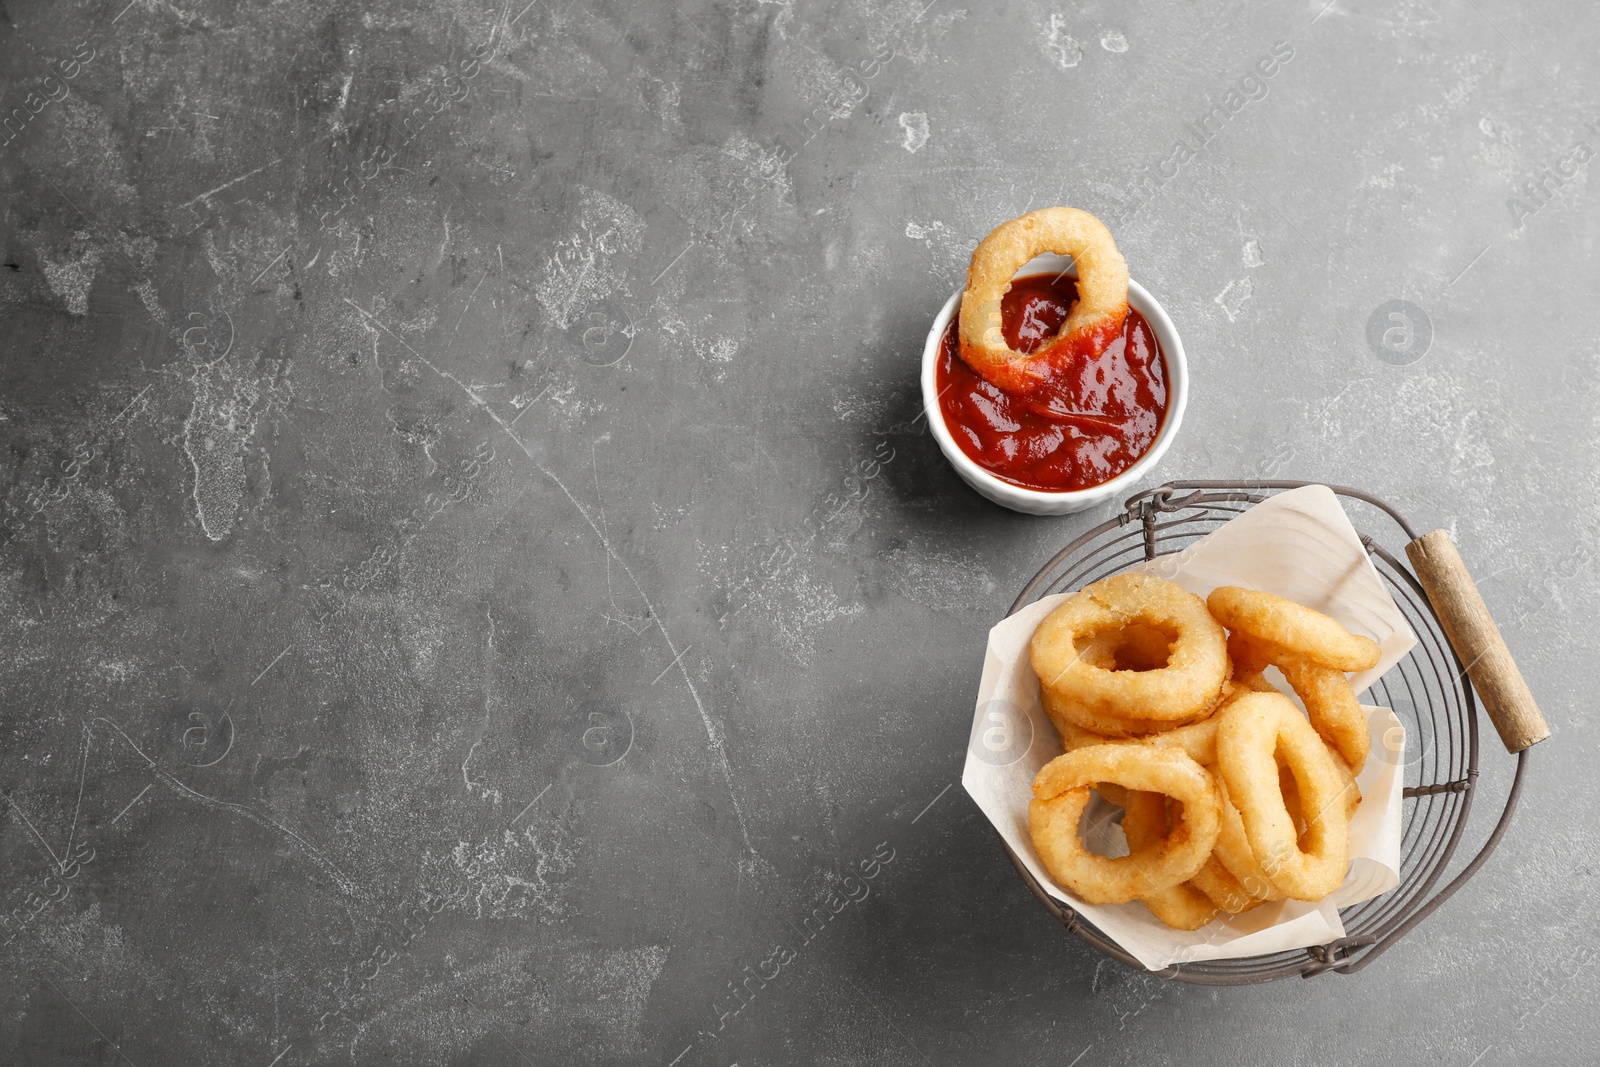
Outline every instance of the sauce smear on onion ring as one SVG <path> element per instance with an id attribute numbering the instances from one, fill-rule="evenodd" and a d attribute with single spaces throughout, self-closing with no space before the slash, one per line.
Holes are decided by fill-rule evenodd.
<path id="1" fill-rule="evenodd" d="M 943 338 L 935 377 L 945 422 L 962 451 L 988 471 L 1023 488 L 1045 491 L 1079 490 L 1104 483 L 1131 467 L 1151 447 L 1164 421 L 1168 399 L 1165 363 L 1153 331 L 1139 313 L 1130 307 L 1120 335 L 1096 356 L 1083 355 L 1053 369 L 1049 380 L 1022 397 L 1006 392 L 980 377 L 959 355 L 957 320 L 953 319 Z M 1015 278 L 1002 303 L 1002 328 L 1008 345 L 1017 352 L 1033 353 L 1053 339 L 1072 308 L 1077 285 L 1070 275 L 1050 273 Z"/>

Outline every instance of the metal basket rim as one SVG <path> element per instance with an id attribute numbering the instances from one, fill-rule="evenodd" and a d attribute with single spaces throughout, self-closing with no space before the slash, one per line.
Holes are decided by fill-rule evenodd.
<path id="1" fill-rule="evenodd" d="M 1413 898 L 1375 934 L 1354 935 L 1305 949 L 1301 958 L 1290 952 L 1174 965 L 1152 972 L 1067 905 L 1050 896 L 1001 836 L 1002 849 L 1034 896 L 1071 933 L 1130 968 L 1170 980 L 1203 985 L 1257 984 L 1289 977 L 1310 977 L 1330 971 L 1346 975 L 1362 969 L 1406 935 L 1462 887 L 1495 851 L 1508 828 L 1523 787 L 1528 763 L 1528 749 L 1518 753 L 1514 778 L 1497 823 L 1479 851 L 1445 887 L 1423 900 L 1450 863 L 1467 824 L 1478 775 L 1478 734 L 1477 709 L 1472 684 L 1443 631 L 1432 604 L 1423 593 L 1418 601 L 1428 612 L 1437 636 L 1456 666 L 1455 685 L 1461 691 L 1464 723 L 1470 739 L 1464 799 L 1440 856 L 1435 859 L 1425 877 L 1414 887 L 1402 881 L 1382 896 L 1410 890 Z M 1321 484 L 1335 493 L 1371 505 L 1389 516 L 1410 541 L 1417 539 L 1416 531 L 1398 510 L 1378 496 L 1348 486 L 1312 481 L 1284 480 L 1177 480 L 1128 496 L 1122 512 L 1084 532 L 1050 558 L 1025 585 L 1006 612 L 1008 617 L 1033 600 L 1037 591 L 1062 564 L 1106 534 L 1137 521 L 1144 523 L 1146 559 L 1155 558 L 1154 517 L 1208 504 L 1233 501 L 1254 504 L 1279 491 Z M 1415 574 L 1365 534 L 1362 540 L 1369 553 L 1377 552 L 1421 594 Z M 1278 957 L 1288 958 L 1256 973 L 1243 970 L 1253 962 L 1264 965 Z"/>

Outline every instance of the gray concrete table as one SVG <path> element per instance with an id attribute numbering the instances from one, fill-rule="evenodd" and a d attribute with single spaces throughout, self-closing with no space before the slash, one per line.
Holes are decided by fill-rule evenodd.
<path id="1" fill-rule="evenodd" d="M 1599 17 L 1590 5 L 1467 0 L 1158 5 L 791 0 L 393 0 L 367 5 L 289 0 L 9 0 L 0 7 L 4 269 L 0 271 L 0 599 L 0 1062 L 23 1064 L 753 1064 L 1578 1063 L 1595 1055 L 1595 659 L 1600 230 L 1590 160 L 1600 143 Z M 1195 386 L 1183 432 L 1154 478 L 1279 476 L 1355 483 L 1456 535 L 1554 727 L 1502 852 L 1447 907 L 1362 974 L 1218 991 L 1168 984 L 1104 959 L 1060 929 L 1029 896 L 958 783 L 986 629 L 1055 548 L 1115 511 L 1039 520 L 990 507 L 958 481 L 919 422 L 918 359 L 927 327 L 979 238 L 1002 220 L 1051 203 L 1081 206 L 1109 220 L 1136 277 L 1164 302 L 1185 337 Z M 1468 851 L 1486 833 L 1512 766 L 1490 737 Z"/>

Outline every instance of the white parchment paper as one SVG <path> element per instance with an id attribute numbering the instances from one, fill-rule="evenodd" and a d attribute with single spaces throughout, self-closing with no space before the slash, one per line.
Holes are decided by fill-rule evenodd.
<path id="1" fill-rule="evenodd" d="M 1040 768 L 1061 752 L 1056 732 L 1042 711 L 1037 680 L 1029 663 L 1029 642 L 1038 623 L 1070 594 L 1046 596 L 996 625 L 990 632 L 962 784 L 1041 885 L 1154 971 L 1181 962 L 1240 957 L 1323 944 L 1345 934 L 1337 911 L 1394 888 L 1399 875 L 1405 729 L 1390 709 L 1366 706 L 1373 751 L 1357 781 L 1364 798 L 1351 825 L 1351 866 L 1343 885 L 1323 902 L 1275 901 L 1236 917 L 1224 916 L 1196 932 L 1176 931 L 1159 922 L 1142 904 L 1090 905 L 1055 883 L 1034 851 L 1026 820 L 1032 781 Z M 1359 695 L 1404 656 L 1417 641 L 1367 555 L 1335 495 L 1324 486 L 1309 486 L 1272 496 L 1180 552 L 1129 569 L 1158 574 L 1203 597 L 1222 584 L 1261 589 L 1312 607 L 1380 643 L 1379 665 L 1351 679 Z M 1118 848 L 1120 832 L 1101 805 L 1101 819 L 1089 829 Z M 1290 693 L 1275 669 L 1267 676 Z"/>

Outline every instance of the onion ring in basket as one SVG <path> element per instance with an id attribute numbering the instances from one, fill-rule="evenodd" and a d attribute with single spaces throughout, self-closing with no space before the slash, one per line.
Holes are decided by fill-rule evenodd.
<path id="1" fill-rule="evenodd" d="M 1180 749 L 1204 767 L 1215 763 L 1217 718 L 1213 716 L 1199 722 L 1142 737 L 1123 739 L 1108 737 L 1078 726 L 1067 720 L 1058 727 L 1064 753 L 1097 744 L 1140 744 Z M 1046 694 L 1047 707 L 1054 700 Z"/>
<path id="2" fill-rule="evenodd" d="M 1309 901 L 1321 900 L 1341 884 L 1349 866 L 1349 786 L 1325 744 L 1291 702 L 1281 694 L 1250 693 L 1233 700 L 1221 714 L 1217 736 L 1218 770 L 1240 815 L 1251 850 L 1271 883 L 1289 897 Z M 1281 750 L 1299 791 L 1305 828 L 1303 837 L 1289 812 L 1278 780 L 1277 755 Z"/>
<path id="3" fill-rule="evenodd" d="M 959 312 L 959 345 L 961 358 L 989 383 L 1014 394 L 1028 394 L 1049 381 L 1053 368 L 1102 353 L 1119 336 L 1128 313 L 1128 268 L 1109 231 L 1096 217 L 1080 209 L 1056 207 L 1034 211 L 1000 225 L 979 243 L 972 256 Z M 1047 252 L 1072 256 L 1078 271 L 1078 296 L 1055 339 L 1031 355 L 1011 350 L 1002 331 L 1002 301 L 1016 272 L 1035 256 Z"/>
<path id="4" fill-rule="evenodd" d="M 1064 724 L 1078 731 L 1111 740 L 1136 740 L 1171 729 L 1180 723 L 1094 713 L 1075 701 L 1066 699 L 1053 690 L 1041 686 L 1041 701 L 1046 714 L 1065 738 Z"/>
<path id="5" fill-rule="evenodd" d="M 1043 709 L 1057 729 L 1066 751 L 1108 738 L 1116 738 L 1157 731 L 1160 725 L 1147 720 L 1131 720 L 1125 725 L 1121 720 L 1089 715 L 1073 706 L 1069 716 L 1066 702 L 1054 697 L 1048 689 L 1041 687 L 1041 700 Z M 1124 631 L 1108 631 L 1080 644 L 1078 648 L 1078 657 L 1091 666 L 1106 671 L 1127 669 L 1127 652 L 1123 652 L 1123 663 L 1119 665 L 1118 654 Z M 1070 747 L 1066 741 L 1073 732 L 1087 738 Z M 1166 654 L 1163 650 L 1161 662 L 1152 666 L 1164 665 Z M 1160 634 L 1155 630 L 1144 627 L 1150 634 Z M 1153 645 L 1153 640 L 1141 643 Z"/>
<path id="6" fill-rule="evenodd" d="M 1151 893 L 1141 898 L 1146 907 L 1166 926 L 1183 930 L 1194 930 L 1203 927 L 1215 917 L 1219 909 L 1207 895 L 1188 883 L 1181 883 L 1170 888 Z M 1169 832 L 1168 798 L 1160 793 L 1129 791 L 1121 826 L 1131 853 L 1159 846 Z M 1174 823 L 1181 820 L 1181 815 L 1175 813 Z"/>
<path id="7" fill-rule="evenodd" d="M 1244 892 L 1254 900 L 1262 903 L 1283 898 L 1284 894 L 1274 886 L 1269 876 L 1257 860 L 1248 840 L 1241 815 L 1229 796 L 1224 776 L 1217 772 L 1216 778 L 1221 806 L 1221 821 L 1218 840 L 1212 856 L 1236 881 Z"/>
<path id="8" fill-rule="evenodd" d="M 1177 749 L 1115 744 L 1084 747 L 1055 758 L 1040 770 L 1033 783 L 1034 798 L 1029 805 L 1029 831 L 1043 864 L 1054 878 L 1089 903 L 1124 903 L 1185 882 L 1204 865 L 1216 842 L 1220 824 L 1220 805 L 1213 775 Z M 1155 792 L 1171 797 L 1184 805 L 1179 825 L 1156 844 L 1115 859 L 1088 852 L 1078 834 L 1079 821 L 1095 784 L 1110 781 L 1131 791 Z"/>
<path id="9" fill-rule="evenodd" d="M 1266 902 L 1250 894 L 1244 886 L 1220 861 L 1214 853 L 1203 867 L 1187 884 L 1205 895 L 1218 910 L 1231 914 L 1241 914 Z"/>
<path id="10" fill-rule="evenodd" d="M 1122 739 L 1103 735 L 1076 725 L 1071 720 L 1059 716 L 1058 701 L 1047 692 L 1043 695 L 1045 709 L 1058 731 L 1063 752 L 1070 752 L 1093 745 L 1108 744 L 1145 744 L 1182 750 L 1198 763 L 1209 768 L 1215 761 L 1215 742 L 1217 719 L 1213 716 L 1200 722 L 1141 737 Z M 1127 791 L 1111 783 L 1101 783 L 1096 787 L 1107 801 L 1123 807 Z"/>
<path id="11" fill-rule="evenodd" d="M 1223 630 L 1199 598 L 1171 582 L 1151 575 L 1124 573 L 1094 582 L 1063 602 L 1039 624 L 1031 640 L 1031 662 L 1042 686 L 1091 715 L 1180 723 L 1198 720 L 1215 708 L 1230 670 Z M 1136 623 L 1174 635 L 1165 667 L 1143 671 L 1110 671 L 1092 665 L 1083 659 L 1078 647 L 1109 631 L 1116 631 Z"/>
<path id="12" fill-rule="evenodd" d="M 1323 666 L 1342 671 L 1364 671 L 1376 666 L 1381 654 L 1378 644 L 1369 637 L 1353 634 L 1331 617 L 1290 600 L 1265 592 L 1233 586 L 1223 586 L 1212 591 L 1206 602 L 1212 614 L 1231 631 L 1242 632 L 1250 638 L 1300 654 Z"/>
<path id="13" fill-rule="evenodd" d="M 1262 647 L 1242 632 L 1229 633 L 1226 644 L 1228 655 L 1234 666 L 1234 676 L 1241 680 L 1259 675 L 1271 664 Z"/>
<path id="14" fill-rule="evenodd" d="M 1067 720 L 1058 718 L 1052 711 L 1051 697 L 1045 693 L 1044 708 L 1058 732 L 1063 753 L 1071 752 L 1084 747 L 1115 742 L 1111 739 L 1077 726 Z M 1109 782 L 1096 783 L 1096 789 L 1107 802 L 1124 808 L 1128 792 L 1124 787 Z"/>
<path id="15" fill-rule="evenodd" d="M 1078 656 L 1085 663 L 1104 671 L 1132 670 L 1138 672 L 1166 667 L 1172 640 L 1155 628 L 1136 623 L 1118 630 L 1104 632 L 1078 645 Z M 1145 719 L 1095 715 L 1052 696 L 1047 688 L 1042 693 L 1043 709 L 1065 741 L 1069 729 L 1086 732 L 1106 738 L 1121 738 L 1153 733 L 1166 728 L 1171 724 Z"/>
<path id="16" fill-rule="evenodd" d="M 1352 774 L 1360 773 L 1370 752 L 1370 734 L 1367 721 L 1351 685 L 1343 672 L 1319 665 L 1302 656 L 1286 654 L 1278 665 L 1292 688 L 1305 704 L 1311 724 L 1328 745 L 1340 755 Z"/>

